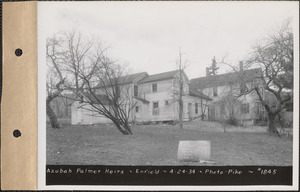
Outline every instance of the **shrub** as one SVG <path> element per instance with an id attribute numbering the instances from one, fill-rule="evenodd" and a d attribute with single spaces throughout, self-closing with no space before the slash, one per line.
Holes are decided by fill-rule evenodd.
<path id="1" fill-rule="evenodd" d="M 233 126 L 238 126 L 239 124 L 239 122 L 236 118 L 232 117 L 234 118 L 230 118 L 226 120 L 226 123 Z"/>
<path id="2" fill-rule="evenodd" d="M 144 120 L 143 125 L 150 125 L 151 123 L 151 121 L 145 121 Z"/>

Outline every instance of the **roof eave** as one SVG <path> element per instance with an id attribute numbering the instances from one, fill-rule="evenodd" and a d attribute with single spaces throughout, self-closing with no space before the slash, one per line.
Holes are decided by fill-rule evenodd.
<path id="1" fill-rule="evenodd" d="M 167 78 L 162 78 L 154 80 L 144 81 L 138 82 L 138 84 L 150 83 L 151 82 L 156 82 L 164 80 L 174 79 L 174 77 L 165 77 Z"/>
<path id="2" fill-rule="evenodd" d="M 191 96 L 196 97 L 203 99 L 210 100 L 212 101 L 214 99 L 209 98 L 211 97 L 202 96 L 190 93 L 187 95 Z"/>

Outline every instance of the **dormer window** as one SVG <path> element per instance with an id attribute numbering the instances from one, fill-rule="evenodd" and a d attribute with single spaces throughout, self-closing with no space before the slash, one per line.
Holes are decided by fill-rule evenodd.
<path id="1" fill-rule="evenodd" d="M 138 86 L 136 85 L 134 85 L 134 96 L 137 97 L 138 97 Z"/>
<path id="2" fill-rule="evenodd" d="M 152 91 L 153 93 L 157 92 L 157 83 L 153 83 L 152 86 Z"/>

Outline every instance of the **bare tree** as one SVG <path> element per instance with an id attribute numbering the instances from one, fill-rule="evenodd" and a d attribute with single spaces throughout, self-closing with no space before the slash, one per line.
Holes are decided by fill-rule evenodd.
<path id="1" fill-rule="evenodd" d="M 70 98 L 74 95 L 68 95 L 68 94 L 63 92 L 62 94 L 54 99 L 53 100 L 51 106 L 58 118 L 71 118 L 70 109 L 70 105 L 72 104 L 72 100 Z"/>
<path id="2" fill-rule="evenodd" d="M 48 63 L 47 81 L 46 85 L 47 89 L 46 108 L 46 112 L 51 124 L 52 128 L 59 128 L 61 127 L 57 119 L 57 117 L 53 110 L 51 106 L 51 102 L 56 98 L 63 92 L 64 88 L 65 79 L 63 76 L 61 68 L 62 61 L 61 57 L 60 57 L 63 52 L 62 51 L 62 46 L 59 40 L 58 40 L 55 35 L 52 39 L 47 39 L 46 50 L 46 55 L 48 60 L 47 65 Z"/>
<path id="3" fill-rule="evenodd" d="M 228 124 L 233 125 L 237 125 L 238 121 L 237 118 L 239 110 L 239 106 L 241 102 L 240 93 L 240 85 L 239 87 L 240 82 L 239 78 L 232 78 L 232 77 L 228 79 L 224 79 L 224 82 L 227 82 L 226 86 L 224 86 L 221 93 L 219 93 L 218 98 L 212 105 L 217 106 L 219 107 L 220 111 L 220 115 L 219 120 L 224 124 L 222 125 Z M 217 79 L 217 74 L 219 67 L 217 66 L 217 62 L 215 56 L 212 60 L 212 65 L 205 70 L 207 70 L 208 80 L 207 84 L 214 84 L 214 81 L 218 80 Z M 213 89 L 208 89 L 204 91 L 208 96 L 212 97 L 214 96 Z M 240 72 L 235 69 L 235 68 L 231 66 L 231 68 L 235 70 L 236 73 L 232 75 L 238 77 Z M 222 61 L 221 61 L 219 65 L 224 63 L 228 65 L 225 61 L 225 56 Z"/>
<path id="4" fill-rule="evenodd" d="M 214 76 L 217 75 L 219 67 L 217 66 L 217 62 L 215 56 L 212 60 L 212 62 L 211 66 L 206 68 L 206 75 L 210 76 Z M 208 112 L 208 105 L 209 101 L 207 100 L 206 99 L 203 103 L 203 99 L 201 97 L 201 120 L 204 120 L 206 112 L 207 110 Z M 211 97 L 213 97 L 213 91 L 209 89 L 204 93 L 208 96 Z M 210 78 L 208 83 L 210 84 L 215 79 L 211 78 Z M 200 91 L 203 92 L 203 91 L 204 90 Z"/>
<path id="5" fill-rule="evenodd" d="M 260 102 L 264 107 L 268 116 L 268 132 L 279 135 L 275 125 L 275 119 L 283 109 L 287 108 L 292 100 L 292 94 L 288 94 L 284 91 L 293 91 L 293 34 L 290 25 L 290 21 L 289 21 L 281 27 L 277 32 L 260 41 L 257 45 L 253 47 L 253 51 L 250 53 L 244 68 L 259 67 L 262 69 L 263 83 L 261 83 L 255 79 L 251 82 L 249 82 L 249 78 L 245 76 L 245 73 L 241 73 L 234 67 L 223 60 L 222 63 L 232 67 L 238 76 L 238 79 L 243 89 L 243 91 L 236 95 L 238 97 L 255 92 Z M 270 97 L 266 97 L 261 88 L 262 88 L 274 98 L 270 103 Z"/>
<path id="6" fill-rule="evenodd" d="M 185 95 L 185 91 L 187 84 L 187 83 L 185 80 L 184 71 L 187 67 L 187 61 L 183 61 L 182 58 L 182 53 L 180 48 L 179 50 L 179 58 L 176 62 L 176 66 L 178 71 L 178 75 L 174 80 L 172 93 L 171 94 L 174 99 L 178 104 L 178 114 L 179 128 L 182 129 L 183 129 L 183 96 Z"/>
<path id="7" fill-rule="evenodd" d="M 238 123 L 238 119 L 239 109 L 241 102 L 241 98 L 236 96 L 236 95 L 233 93 L 237 91 L 235 90 L 233 85 L 230 85 L 228 89 L 229 90 L 224 90 L 219 101 L 217 101 L 220 107 L 220 115 L 223 115 L 223 119 L 224 117 L 226 121 L 223 123 L 236 126 Z"/>
<path id="8" fill-rule="evenodd" d="M 130 113 L 135 103 L 132 98 L 130 86 L 129 85 L 123 86 L 125 70 L 126 69 L 107 56 L 107 48 L 103 48 L 102 43 L 94 40 L 88 40 L 83 38 L 79 32 L 72 32 L 70 33 L 65 33 L 57 34 L 52 38 L 47 40 L 47 53 L 49 69 L 55 69 L 53 75 L 54 82 L 59 80 L 59 86 L 51 86 L 51 90 L 56 94 L 47 94 L 50 96 L 49 107 L 53 96 L 57 97 L 59 96 L 82 103 L 77 107 L 96 112 L 101 115 L 110 119 L 123 134 L 131 134 L 132 132 L 129 123 Z M 50 110 L 52 117 L 56 116 L 54 112 Z M 63 90 L 67 94 L 61 94 Z M 56 121 L 59 127 L 56 117 Z"/>
<path id="9" fill-rule="evenodd" d="M 293 35 L 292 30 L 290 26 L 290 21 L 289 21 L 284 25 L 274 34 L 269 35 L 269 37 L 254 47 L 254 50 L 251 54 L 248 60 L 247 65 L 258 66 L 262 67 L 265 81 L 264 87 L 267 92 L 273 95 L 276 99 L 276 105 L 270 105 L 260 92 L 258 87 L 254 85 L 254 89 L 258 96 L 260 101 L 263 105 L 267 112 L 268 116 L 269 123 L 268 127 L 270 133 L 278 134 L 275 124 L 275 119 L 282 110 L 288 107 L 288 103 L 292 102 L 292 98 L 290 94 L 284 94 L 284 90 L 293 90 L 293 62 L 294 64 L 293 55 Z"/>
<path id="10" fill-rule="evenodd" d="M 67 89 L 72 91 L 76 94 L 81 90 L 82 90 L 86 83 L 79 75 L 80 71 L 83 71 L 87 73 L 87 77 L 88 79 L 92 78 L 94 71 L 98 64 L 98 57 L 102 55 L 96 51 L 101 50 L 101 43 L 95 40 L 83 39 L 81 33 L 74 31 L 73 32 L 67 33 L 62 34 L 62 38 L 64 39 L 65 45 L 64 43 L 65 48 L 64 57 L 64 73 L 68 76 L 66 84 Z"/>
<path id="11" fill-rule="evenodd" d="M 97 60 L 93 57 L 92 53 L 92 49 L 94 44 L 92 40 L 82 40 L 81 34 L 75 31 L 68 33 L 57 33 L 52 37 L 47 39 L 46 49 L 47 63 L 49 71 L 47 75 L 49 78 L 51 75 L 51 81 L 48 77 L 47 86 L 48 94 L 46 103 L 47 105 L 47 114 L 50 120 L 51 124 L 53 128 L 59 128 L 60 126 L 56 115 L 51 107 L 51 103 L 55 98 L 59 97 L 63 97 L 63 92 L 69 93 L 78 94 L 79 90 L 83 89 L 85 84 L 83 80 L 79 78 L 79 70 L 88 70 L 89 72 L 87 78 L 91 78 L 94 72 L 94 68 L 97 64 Z"/>
<path id="12" fill-rule="evenodd" d="M 209 100 L 204 100 L 202 97 L 200 101 L 201 109 L 201 120 L 204 121 L 205 119 L 205 115 L 206 117 L 205 113 L 206 114 L 208 110 L 208 106 Z"/>
<path id="13" fill-rule="evenodd" d="M 133 109 L 137 103 L 133 98 L 132 92 L 131 85 L 127 83 L 123 83 L 127 81 L 128 76 L 124 75 L 124 69 L 106 56 L 99 59 L 101 64 L 97 69 L 97 73 L 95 73 L 93 80 L 89 79 L 87 75 L 83 72 L 79 71 L 80 78 L 82 78 L 86 85 L 83 90 L 79 93 L 83 98 L 80 102 L 79 107 L 88 111 L 93 111 L 111 120 L 122 134 L 126 135 L 133 134 L 130 125 L 130 116 Z M 93 81 L 99 82 L 99 85 L 93 86 Z"/>

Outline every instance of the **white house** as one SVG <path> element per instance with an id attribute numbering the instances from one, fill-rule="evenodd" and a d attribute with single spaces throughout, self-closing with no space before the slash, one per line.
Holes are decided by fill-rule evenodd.
<path id="1" fill-rule="evenodd" d="M 139 91 L 136 91 L 134 96 L 143 99 L 136 105 L 135 115 L 135 119 L 137 122 L 154 121 L 174 121 L 178 120 L 179 109 L 178 100 L 178 94 L 176 94 L 178 89 L 178 85 L 177 81 L 179 77 L 179 70 L 174 70 L 176 71 L 171 71 L 147 76 L 137 83 L 136 88 Z M 207 101 L 212 100 L 209 97 L 196 90 L 194 90 L 190 87 L 188 78 L 184 72 L 182 72 L 183 81 L 184 83 L 183 98 L 183 120 L 187 121 L 188 120 L 201 116 L 202 106 L 201 104 L 203 100 Z"/>
<path id="2" fill-rule="evenodd" d="M 257 94 L 253 91 L 247 94 L 242 94 L 246 91 L 252 89 L 254 85 L 259 87 L 259 90 L 262 96 L 265 97 L 264 87 L 263 89 L 264 82 L 262 70 L 261 68 L 258 68 L 246 70 L 243 69 L 243 64 L 244 63 L 240 62 L 240 70 L 236 72 L 217 75 L 210 75 L 208 71 L 207 72 L 206 77 L 191 79 L 191 86 L 212 98 L 212 102 L 210 102 L 209 107 L 209 120 L 216 121 L 224 120 L 229 118 L 230 114 L 228 113 L 233 112 L 236 119 L 242 124 L 247 125 L 252 124 L 258 121 L 266 116 L 264 108 L 259 100 Z M 234 100 L 235 97 L 238 100 Z M 231 108 L 232 110 L 228 109 Z"/>
<path id="3" fill-rule="evenodd" d="M 127 76 L 121 77 L 120 84 L 121 82 L 123 88 L 120 92 L 120 97 L 124 94 L 129 95 L 130 100 L 128 105 L 134 107 L 129 116 L 129 121 L 140 122 L 167 121 L 174 121 L 178 120 L 178 105 L 176 91 L 178 87 L 176 83 L 180 74 L 178 70 L 163 73 L 148 75 L 146 72 L 134 74 Z M 211 100 L 209 97 L 198 91 L 190 86 L 188 78 L 184 72 L 182 74 L 184 84 L 183 103 L 183 119 L 185 121 L 199 117 L 203 109 L 203 103 L 206 103 Z M 72 105 L 72 124 L 84 124 L 105 123 L 109 123 L 111 120 L 99 115 L 91 108 L 88 110 L 80 108 L 80 103 L 75 101 Z M 101 86 L 99 86 L 99 93 L 103 93 L 101 90 Z M 127 92 L 122 91 L 123 89 Z"/>

